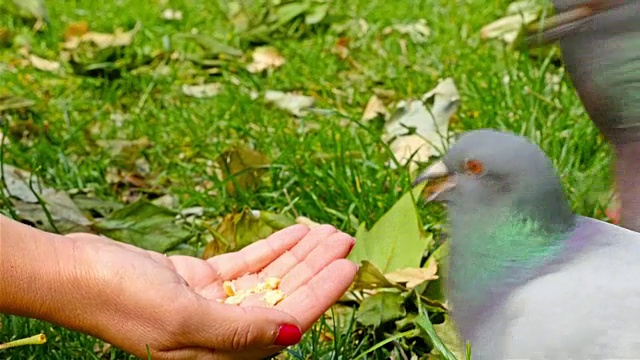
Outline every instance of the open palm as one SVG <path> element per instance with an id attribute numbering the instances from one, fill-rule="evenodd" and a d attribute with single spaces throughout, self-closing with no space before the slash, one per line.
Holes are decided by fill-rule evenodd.
<path id="1" fill-rule="evenodd" d="M 166 256 L 88 234 L 69 235 L 80 240 L 99 256 L 91 260 L 93 272 L 99 273 L 105 285 L 115 295 L 110 301 L 108 295 L 103 300 L 104 320 L 97 325 L 76 328 L 95 335 L 138 356 L 145 356 L 146 349 L 142 344 L 148 344 L 154 359 L 194 358 L 203 359 L 259 359 L 283 350 L 283 346 L 273 345 L 282 324 L 295 325 L 304 333 L 333 304 L 342 296 L 354 279 L 358 267 L 344 258 L 352 248 L 355 239 L 331 226 L 325 225 L 312 229 L 299 224 L 278 232 L 237 252 L 217 256 L 206 260 L 185 256 Z M 215 300 L 226 297 L 222 286 L 225 280 L 235 280 L 240 288 L 249 288 L 266 277 L 281 278 L 280 287 L 284 297 L 273 309 L 257 298 L 248 298 L 239 305 L 223 304 Z"/>

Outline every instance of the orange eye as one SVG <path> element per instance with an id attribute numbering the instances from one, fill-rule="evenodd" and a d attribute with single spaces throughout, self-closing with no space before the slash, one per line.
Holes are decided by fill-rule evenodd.
<path id="1" fill-rule="evenodd" d="M 464 169 L 467 173 L 471 174 L 476 175 L 482 174 L 484 170 L 483 164 L 480 161 L 476 160 L 467 160 L 464 165 Z"/>

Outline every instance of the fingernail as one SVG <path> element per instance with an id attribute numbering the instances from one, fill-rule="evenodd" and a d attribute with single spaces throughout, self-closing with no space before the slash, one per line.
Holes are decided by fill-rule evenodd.
<path id="1" fill-rule="evenodd" d="M 355 238 L 354 240 L 350 246 L 349 249 L 348 253 L 350 253 L 354 247 L 356 242 L 355 243 Z"/>
<path id="2" fill-rule="evenodd" d="M 279 327 L 277 336 L 274 343 L 275 345 L 284 346 L 288 346 L 296 344 L 300 342 L 302 335 L 300 328 L 294 325 L 290 324 L 284 324 Z"/>

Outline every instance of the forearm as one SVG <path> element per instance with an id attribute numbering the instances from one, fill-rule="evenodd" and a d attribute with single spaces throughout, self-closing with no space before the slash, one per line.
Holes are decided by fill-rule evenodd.
<path id="1" fill-rule="evenodd" d="M 63 306 L 74 306 L 68 303 L 64 304 L 64 295 L 69 289 L 68 283 L 72 278 L 74 255 L 74 248 L 73 241 L 63 236 L 47 233 L 12 220 L 0 215 L 0 312 L 52 321 L 60 320 L 60 312 Z"/>

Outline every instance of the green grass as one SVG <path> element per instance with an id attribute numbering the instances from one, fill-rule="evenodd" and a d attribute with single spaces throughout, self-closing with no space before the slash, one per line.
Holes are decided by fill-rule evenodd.
<path id="1" fill-rule="evenodd" d="M 350 52 L 358 67 L 335 56 L 330 50 L 341 35 L 330 29 L 320 29 L 297 39 L 277 38 L 271 42 L 287 59 L 285 66 L 267 75 L 250 74 L 232 64 L 223 67 L 220 74 L 208 80 L 224 83 L 222 94 L 210 99 L 187 98 L 180 92 L 181 85 L 207 76 L 195 64 L 161 57 L 144 71 L 125 71 L 113 79 L 75 76 L 60 76 L 16 65 L 20 57 L 15 48 L 0 49 L 0 95 L 10 94 L 35 100 L 37 104 L 28 111 L 6 113 L 12 143 L 5 148 L 4 162 L 34 171 L 53 187 L 72 192 L 89 192 L 103 199 L 121 201 L 127 189 L 117 188 L 105 180 L 108 168 L 122 163 L 95 143 L 103 139 L 136 139 L 147 136 L 154 144 L 142 154 L 148 161 L 158 189 L 179 196 L 180 207 L 203 206 L 215 217 L 245 207 L 304 215 L 355 234 L 351 216 L 371 226 L 411 185 L 407 169 L 391 170 L 384 165 L 390 156 L 379 139 L 382 130 L 375 123 L 357 124 L 374 87 L 393 90 L 395 100 L 418 96 L 435 86 L 439 78 L 454 77 L 463 103 L 450 126 L 452 132 L 488 127 L 514 131 L 535 140 L 553 159 L 577 213 L 601 218 L 610 194 L 610 150 L 588 118 L 560 64 L 505 50 L 500 43 L 479 41 L 479 28 L 502 15 L 509 1 L 410 0 L 399 2 L 376 0 L 337 1 L 333 12 L 367 20 L 369 27 L 365 35 L 351 39 Z M 237 44 L 230 25 L 216 6 L 194 1 L 167 1 L 168 5 L 122 0 L 48 2 L 51 22 L 44 33 L 33 34 L 28 25 L 0 11 L 0 25 L 31 41 L 31 52 L 55 60 L 67 24 L 86 19 L 94 31 L 111 32 L 117 27 L 129 29 L 138 21 L 144 26 L 132 44 L 119 55 L 126 60 L 144 57 L 164 48 L 163 39 L 171 39 L 168 51 L 194 52 L 195 45 L 172 36 L 193 31 L 216 36 L 248 50 L 246 44 Z M 95 339 L 40 322 L 3 315 L 0 330 L 0 342 L 44 332 L 49 340 L 46 345 L 18 348 L 2 352 L 3 359 L 43 359 L 94 358 Z M 362 333 L 344 324 L 319 323 L 290 354 L 290 358 L 345 359 L 354 358 L 385 338 L 381 332 Z M 267 155 L 273 161 L 257 189 L 229 195 L 224 181 L 211 172 L 211 164 L 229 145 L 246 144 Z M 351 119 L 350 126 L 339 128 L 345 117 L 335 114 L 312 114 L 300 121 L 251 97 L 251 92 L 270 90 L 297 91 L 316 97 L 318 107 L 339 110 Z M 426 44 L 415 44 L 406 37 L 406 54 L 402 50 L 400 34 L 381 35 L 385 26 L 425 18 L 433 33 Z M 427 227 L 442 223 L 441 209 L 431 205 L 422 209 Z M 183 21 L 167 22 L 159 18 L 162 10 L 168 6 L 184 11 Z M 102 358 L 125 359 L 126 354 L 111 348 Z M 334 334 L 334 341 L 321 341 L 319 326 Z M 389 358 L 388 348 L 369 354 L 367 358 Z"/>

